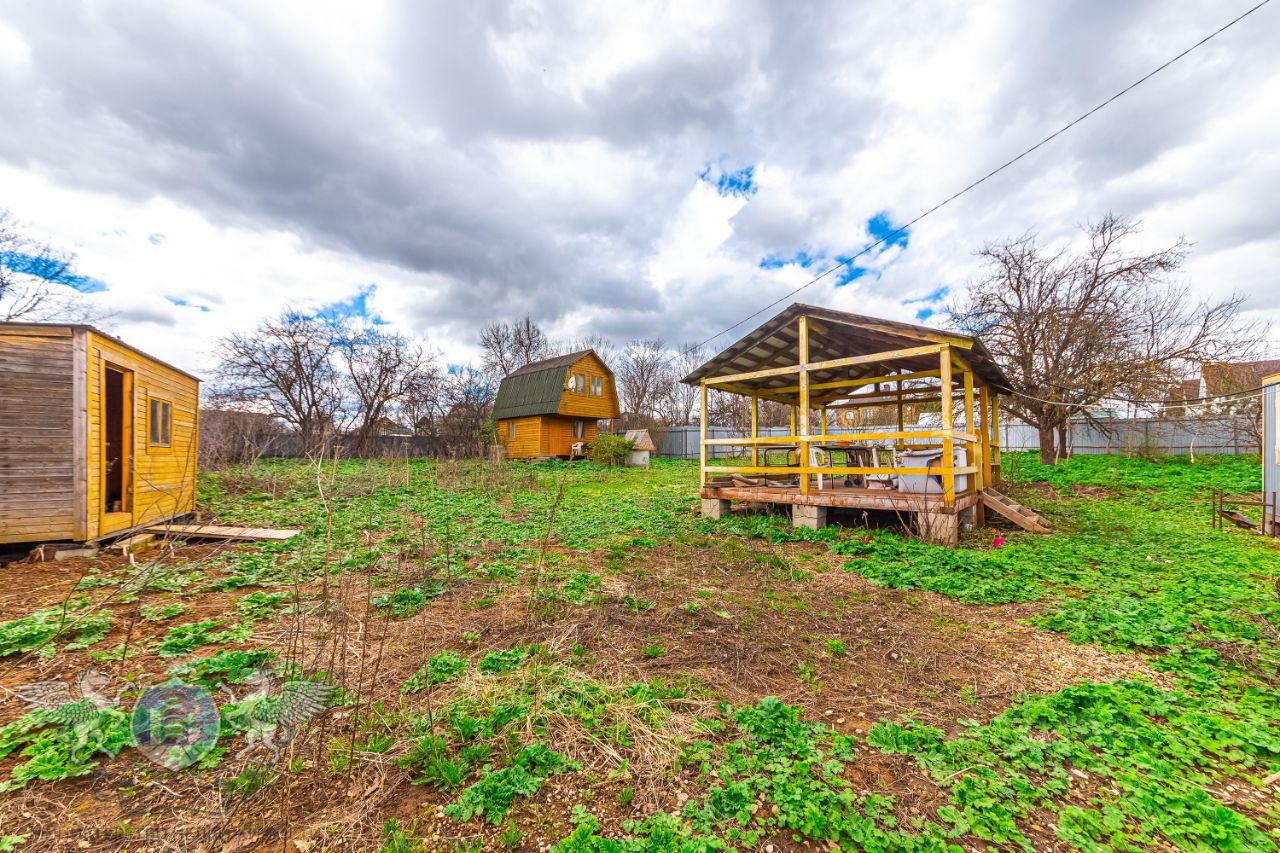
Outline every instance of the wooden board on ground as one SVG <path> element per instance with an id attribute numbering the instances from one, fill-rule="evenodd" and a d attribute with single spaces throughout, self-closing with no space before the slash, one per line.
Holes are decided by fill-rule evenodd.
<path id="1" fill-rule="evenodd" d="M 282 541 L 287 540 L 300 533 L 300 530 L 290 529 L 248 528 L 227 526 L 194 524 L 196 525 L 174 524 L 170 525 L 158 525 L 146 528 L 146 532 L 188 538 L 239 539 L 253 541 Z"/>
<path id="2" fill-rule="evenodd" d="M 142 532 L 114 542 L 110 546 L 112 550 L 119 550 L 122 555 L 127 555 L 132 552 L 139 550 L 151 543 L 155 541 L 157 535 L 153 532 Z"/>

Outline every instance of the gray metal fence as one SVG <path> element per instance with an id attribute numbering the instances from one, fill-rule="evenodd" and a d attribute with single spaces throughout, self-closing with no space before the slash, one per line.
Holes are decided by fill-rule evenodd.
<path id="1" fill-rule="evenodd" d="M 1081 422 L 1072 424 L 1068 436 L 1068 445 L 1071 453 L 1086 454 L 1129 454 L 1133 453 L 1183 455 L 1191 453 L 1222 454 L 1257 453 L 1260 447 L 1257 424 L 1241 417 L 1119 419 L 1106 422 L 1105 426 Z M 1032 426 L 1017 421 L 1001 423 L 1001 445 L 1009 450 L 1039 449 L 1038 431 Z"/>
<path id="2" fill-rule="evenodd" d="M 1072 454 L 1129 454 L 1247 453 L 1259 451 L 1257 427 L 1243 418 L 1218 417 L 1214 418 L 1146 419 L 1121 419 L 1109 421 L 1104 429 L 1090 423 L 1073 423 L 1069 432 L 1068 441 Z M 671 426 L 661 441 L 659 455 L 670 458 L 699 459 L 699 427 L 695 425 Z M 1039 448 L 1037 428 L 1024 423 L 1007 421 L 1001 424 L 1001 443 L 1004 450 L 1030 450 Z M 707 429 L 710 438 L 725 438 L 741 436 L 746 432 L 734 428 L 712 425 Z M 728 446 L 713 446 L 708 450 L 712 459 L 740 455 L 744 448 Z M 790 434 L 786 426 L 760 429 L 761 436 L 782 436 Z M 939 429 L 936 425 L 907 425 L 906 432 Z M 881 432 L 892 427 L 870 427 L 862 431 Z M 937 439 L 921 439 L 907 443 L 936 443 Z"/>

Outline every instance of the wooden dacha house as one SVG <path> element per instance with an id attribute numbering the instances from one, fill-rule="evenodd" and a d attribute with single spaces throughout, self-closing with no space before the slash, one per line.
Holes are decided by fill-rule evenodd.
<path id="1" fill-rule="evenodd" d="M 190 513 L 195 505 L 199 379 L 90 326 L 16 323 L 0 323 L 0 544 L 61 541 L 90 542 Z"/>
<path id="2" fill-rule="evenodd" d="M 599 420 L 611 421 L 620 414 L 613 372 L 593 350 L 584 350 L 531 363 L 514 371 L 502 380 L 495 400 L 493 416 L 496 422 L 498 439 L 505 449 L 508 458 L 523 459 L 570 457 L 596 437 Z"/>

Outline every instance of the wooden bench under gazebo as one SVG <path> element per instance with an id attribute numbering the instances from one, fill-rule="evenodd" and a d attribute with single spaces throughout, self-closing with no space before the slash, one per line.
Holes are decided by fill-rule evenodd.
<path id="1" fill-rule="evenodd" d="M 825 525 L 829 508 L 894 511 L 912 519 L 922 539 L 953 546 L 961 523 L 984 523 L 984 509 L 991 508 L 1028 529 L 1048 530 L 1043 519 L 1000 494 L 999 396 L 1011 390 L 1006 377 L 977 337 L 795 303 L 714 357 L 681 381 L 700 387 L 701 460 L 700 485 L 703 516 L 716 517 L 729 511 L 732 501 L 790 505 L 794 524 L 817 528 Z M 708 438 L 708 393 L 713 390 L 742 395 L 751 399 L 751 434 L 726 438 Z M 896 429 L 874 428 L 842 432 L 832 428 L 829 410 L 851 410 L 864 407 L 897 409 Z M 791 431 L 786 435 L 759 435 L 759 405 L 763 399 L 791 407 Z M 938 426 L 907 430 L 903 413 L 908 406 L 938 409 Z M 712 458 L 722 448 L 733 449 L 734 458 Z"/>

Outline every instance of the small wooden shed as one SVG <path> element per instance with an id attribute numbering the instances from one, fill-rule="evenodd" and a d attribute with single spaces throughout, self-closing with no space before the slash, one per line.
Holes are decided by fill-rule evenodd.
<path id="1" fill-rule="evenodd" d="M 633 443 L 626 462 L 628 467 L 649 467 L 651 454 L 658 450 L 647 429 L 635 429 L 626 431 L 625 438 Z"/>
<path id="2" fill-rule="evenodd" d="M 0 322 L 0 544 L 53 541 L 89 542 L 191 512 L 195 504 L 199 379 L 90 326 Z"/>
<path id="3" fill-rule="evenodd" d="M 528 364 L 503 378 L 494 405 L 494 417 L 497 423 L 499 441 L 503 444 L 508 458 L 570 457 L 574 444 L 591 442 L 597 434 L 597 421 L 618 418 L 619 408 L 613 372 L 593 350 L 584 350 Z"/>

